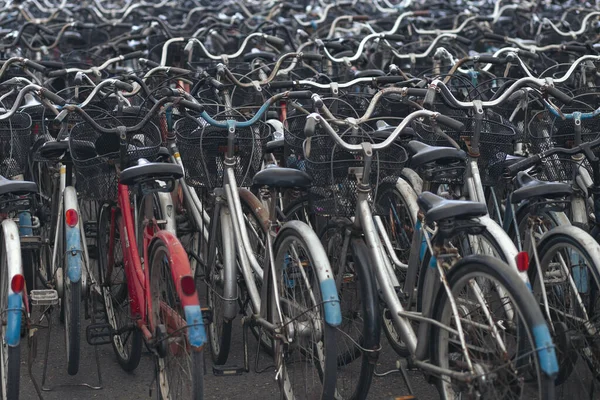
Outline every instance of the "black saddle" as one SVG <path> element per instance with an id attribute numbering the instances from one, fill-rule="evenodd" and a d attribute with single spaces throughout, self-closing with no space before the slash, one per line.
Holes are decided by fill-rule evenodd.
<path id="1" fill-rule="evenodd" d="M 572 187 L 569 184 L 560 182 L 551 182 L 541 181 L 531 176 L 526 172 L 520 171 L 516 177 L 516 185 L 519 187 L 511 194 L 511 202 L 515 204 L 519 203 L 524 200 L 528 200 L 536 198 L 542 198 L 551 199 L 562 198 L 570 195 L 573 191 Z"/>
<path id="2" fill-rule="evenodd" d="M 418 196 L 417 202 L 419 206 L 425 213 L 425 217 L 428 222 L 434 222 L 446 219 L 467 219 L 486 215 L 488 210 L 486 205 L 478 202 L 454 200 L 448 200 L 429 192 L 424 192 Z"/>
<path id="3" fill-rule="evenodd" d="M 9 180 L 4 177 L 0 176 L 0 196 L 9 194 L 22 195 L 37 193 L 38 189 L 37 183 L 29 181 Z"/>
<path id="4" fill-rule="evenodd" d="M 276 188 L 307 188 L 311 186 L 312 180 L 311 176 L 306 173 L 306 172 L 290 168 L 272 167 L 260 171 L 256 173 L 253 179 L 253 185 L 258 186 L 266 186 Z"/>
<path id="5" fill-rule="evenodd" d="M 410 141 L 407 146 L 408 149 L 412 155 L 410 162 L 411 168 L 416 168 L 429 163 L 434 162 L 442 164 L 448 164 L 453 162 L 466 160 L 467 156 L 464 151 L 450 147 L 431 146 L 418 141 Z"/>
<path id="6" fill-rule="evenodd" d="M 178 164 L 166 163 L 151 163 L 143 159 L 138 161 L 138 165 L 127 168 L 120 173 L 120 183 L 130 186 L 136 185 L 143 181 L 152 180 L 159 180 L 168 181 L 178 179 L 184 176 L 183 169 Z"/>

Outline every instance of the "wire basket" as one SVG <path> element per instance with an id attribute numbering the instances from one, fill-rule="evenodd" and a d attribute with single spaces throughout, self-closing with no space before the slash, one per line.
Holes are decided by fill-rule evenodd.
<path id="1" fill-rule="evenodd" d="M 305 138 L 301 124 L 306 120 L 306 116 L 298 116 L 289 119 L 285 132 L 286 145 L 289 149 L 290 154 L 287 158 L 287 167 L 293 167 L 306 171 L 312 178 L 312 185 L 309 190 L 313 211 L 319 215 L 350 217 L 355 215 L 357 194 L 356 190 L 358 179 L 362 174 L 364 166 L 364 159 L 359 155 L 350 153 L 344 150 L 327 134 L 319 128 L 310 139 Z M 388 148 L 374 152 L 369 180 L 373 184 L 377 184 L 397 181 L 401 171 L 408 159 L 408 154 L 400 142 L 396 141 Z M 385 138 L 375 136 L 368 126 L 364 126 L 357 132 L 349 129 L 339 135 L 348 143 L 359 144 L 364 142 L 379 143 Z"/>
<path id="2" fill-rule="evenodd" d="M 222 186 L 225 173 L 224 162 L 228 148 L 227 129 L 219 128 L 209 125 L 203 119 L 182 118 L 175 123 L 174 128 L 176 134 L 178 148 L 185 167 L 186 182 L 190 185 L 197 188 L 216 188 Z M 251 187 L 253 177 L 261 169 L 264 147 L 272 134 L 269 126 L 260 121 L 251 126 L 243 128 L 235 127 L 234 156 L 236 163 L 234 168 L 237 185 L 241 187 Z M 231 119 L 219 115 L 216 120 Z M 240 120 L 245 120 L 239 115 L 234 118 Z"/>
<path id="3" fill-rule="evenodd" d="M 115 200 L 117 196 L 118 178 L 115 163 L 120 158 L 119 145 L 120 141 L 117 134 L 105 134 L 95 130 L 88 122 L 80 122 L 72 127 L 69 137 L 69 147 L 76 174 L 76 188 L 82 199 L 97 200 Z M 149 121 L 136 131 L 127 133 L 128 148 L 127 153 L 127 162 L 130 163 L 141 158 L 153 160 L 158 153 L 161 143 L 161 134 L 159 129 L 153 122 Z M 132 127 L 142 121 L 143 117 L 127 116 L 116 117 L 106 117 L 95 121 L 100 125 L 106 128 L 114 128 L 120 126 Z M 122 170 L 127 166 L 121 166 Z"/>
<path id="4" fill-rule="evenodd" d="M 492 112 L 488 111 L 481 124 L 480 141 L 479 145 L 480 155 L 478 159 L 478 164 L 483 185 L 490 186 L 495 185 L 502 176 L 504 169 L 504 163 L 506 156 L 513 153 L 515 144 L 518 138 L 516 128 L 501 116 Z M 433 127 L 418 121 L 413 121 L 413 127 L 423 143 L 435 146 L 449 146 L 448 141 L 436 133 Z M 461 132 L 446 129 L 445 133 L 458 143 L 465 147 L 472 137 L 474 132 L 474 119 L 463 115 L 453 115 L 451 117 L 465 124 L 465 130 Z"/>
<path id="5" fill-rule="evenodd" d="M 0 121 L 0 176 L 11 178 L 24 173 L 26 169 L 28 161 L 29 151 L 31 144 L 31 119 L 29 115 L 24 113 L 17 113 L 8 119 Z"/>

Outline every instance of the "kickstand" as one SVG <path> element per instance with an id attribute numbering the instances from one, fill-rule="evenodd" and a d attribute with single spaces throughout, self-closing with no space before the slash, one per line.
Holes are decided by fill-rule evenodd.
<path id="1" fill-rule="evenodd" d="M 401 360 L 398 360 L 396 365 L 398 369 L 401 373 L 403 380 L 406 385 L 410 395 L 414 397 L 414 392 L 412 387 L 410 383 L 409 377 L 406 369 Z"/>
<path id="2" fill-rule="evenodd" d="M 42 381 L 42 391 L 52 391 L 59 388 L 64 387 L 83 387 L 88 388 L 92 390 L 99 390 L 103 388 L 99 354 L 97 347 L 98 346 L 94 346 L 94 350 L 97 372 L 98 383 L 94 385 L 88 383 L 62 384 L 51 386 L 46 385 L 46 377 L 48 362 L 49 351 L 51 335 L 51 328 L 52 324 L 50 318 L 48 318 L 49 322 L 47 334 L 47 338 L 45 351 L 43 372 Z M 92 323 L 94 323 L 95 319 L 92 312 Z M 92 300 L 92 307 L 94 304 L 94 300 Z"/>

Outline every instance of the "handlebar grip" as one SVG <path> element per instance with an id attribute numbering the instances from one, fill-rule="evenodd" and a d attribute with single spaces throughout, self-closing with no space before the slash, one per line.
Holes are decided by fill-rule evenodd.
<path id="1" fill-rule="evenodd" d="M 588 48 L 586 46 L 580 45 L 564 45 L 563 47 L 565 51 L 568 51 L 580 53 L 584 53 L 588 52 Z"/>
<path id="2" fill-rule="evenodd" d="M 98 25 L 94 23 L 89 23 L 79 22 L 79 21 L 75 23 L 74 26 L 78 28 L 88 29 L 92 29 L 94 30 L 98 28 Z"/>
<path id="3" fill-rule="evenodd" d="M 405 78 L 402 76 L 395 76 L 391 75 L 393 76 L 384 76 L 376 77 L 374 81 L 378 84 L 385 84 L 396 83 L 405 81 Z"/>
<path id="4" fill-rule="evenodd" d="M 114 82 L 114 86 L 118 89 L 128 92 L 132 92 L 134 89 L 133 85 L 129 84 L 130 83 L 123 82 L 119 80 L 117 80 Z"/>
<path id="5" fill-rule="evenodd" d="M 478 21 L 483 22 L 493 22 L 494 18 L 489 16 L 479 16 L 475 19 Z"/>
<path id="6" fill-rule="evenodd" d="M 204 111 L 204 107 L 200 104 L 195 103 L 191 101 L 186 100 L 182 100 L 178 103 L 188 109 L 196 111 L 200 113 L 201 113 Z"/>
<path id="7" fill-rule="evenodd" d="M 60 69 L 64 68 L 64 63 L 60 62 L 52 61 L 39 61 L 38 63 L 43 66 L 47 68 L 56 69 Z"/>
<path id="8" fill-rule="evenodd" d="M 62 69 L 58 70 L 52 71 L 48 73 L 48 77 L 51 78 L 59 77 L 67 75 L 67 70 L 65 69 Z"/>
<path id="9" fill-rule="evenodd" d="M 157 95 L 159 97 L 176 97 L 180 96 L 180 92 L 176 89 L 166 88 L 160 88 L 162 89 L 158 90 Z"/>
<path id="10" fill-rule="evenodd" d="M 330 49 L 338 51 L 342 51 L 346 49 L 344 45 L 342 43 L 335 41 L 331 41 L 333 42 L 324 42 L 325 47 L 329 48 Z"/>
<path id="11" fill-rule="evenodd" d="M 427 95 L 428 91 L 428 89 L 414 88 L 408 88 L 407 90 L 407 94 L 410 96 L 420 97 L 424 97 Z"/>
<path id="12" fill-rule="evenodd" d="M 317 124 L 316 120 L 310 117 L 309 116 L 306 121 L 304 129 L 304 135 L 308 138 L 314 136 L 314 135 L 316 131 L 316 124 Z"/>
<path id="13" fill-rule="evenodd" d="M 275 89 L 279 89 L 292 88 L 296 86 L 294 81 L 278 81 L 276 82 L 271 82 L 269 85 L 270 88 Z"/>
<path id="14" fill-rule="evenodd" d="M 310 99 L 313 95 L 312 91 L 306 90 L 302 91 L 294 91 L 288 92 L 287 98 L 291 99 Z"/>
<path id="15" fill-rule="evenodd" d="M 555 87 L 547 86 L 546 89 L 548 93 L 565 104 L 569 104 L 573 102 L 574 98 L 570 96 Z"/>
<path id="16" fill-rule="evenodd" d="M 539 154 L 537 154 L 523 160 L 517 162 L 511 165 L 506 168 L 506 173 L 510 176 L 514 176 L 519 172 L 534 166 L 540 162 L 541 158 Z"/>
<path id="17" fill-rule="evenodd" d="M 355 15 L 357 16 L 353 16 L 352 19 L 353 22 L 360 22 L 367 21 L 371 18 L 367 15 Z"/>
<path id="18" fill-rule="evenodd" d="M 286 42 L 284 39 L 274 36 L 269 35 L 265 35 L 265 41 L 275 47 L 280 48 L 284 46 Z"/>
<path id="19" fill-rule="evenodd" d="M 42 73 L 45 73 L 47 68 L 35 62 L 30 60 L 26 60 L 24 64 L 28 67 L 36 70 Z"/>
<path id="20" fill-rule="evenodd" d="M 470 45 L 472 42 L 473 41 L 467 38 L 462 36 L 456 35 L 456 36 L 455 40 L 461 43 L 466 45 Z"/>
<path id="21" fill-rule="evenodd" d="M 490 55 L 483 54 L 475 57 L 474 60 L 480 63 L 497 64 L 504 64 L 508 62 L 508 58 L 502 58 Z"/>
<path id="22" fill-rule="evenodd" d="M 523 58 L 527 58 L 531 59 L 536 60 L 540 59 L 540 55 L 536 53 L 531 52 L 526 50 L 521 50 L 517 53 L 519 57 Z"/>
<path id="23" fill-rule="evenodd" d="M 41 95 L 46 98 L 53 102 L 55 104 L 62 106 L 66 104 L 66 102 L 63 98 L 56 94 L 48 90 L 49 89 L 42 88 L 40 91 Z"/>
<path id="24" fill-rule="evenodd" d="M 406 37 L 402 35 L 396 34 L 386 34 L 382 36 L 384 37 L 382 38 L 398 42 L 402 42 L 402 41 L 406 40 Z"/>
<path id="25" fill-rule="evenodd" d="M 160 66 L 160 64 L 154 61 L 146 59 L 140 59 L 140 63 L 150 68 L 155 68 L 159 66 Z"/>
<path id="26" fill-rule="evenodd" d="M 282 9 L 290 9 L 298 11 L 304 11 L 304 6 L 301 5 L 288 2 L 286 2 L 281 4 Z"/>
<path id="27" fill-rule="evenodd" d="M 214 88 L 218 90 L 222 90 L 226 85 L 223 83 L 214 78 L 210 77 L 208 79 L 208 84 Z"/>
<path id="28" fill-rule="evenodd" d="M 432 88 L 428 88 L 430 89 L 425 89 L 426 91 L 424 98 L 423 104 L 424 108 L 429 109 L 433 108 L 433 105 L 435 101 L 436 94 L 436 89 Z"/>
<path id="29" fill-rule="evenodd" d="M 174 67 L 168 67 L 168 72 L 182 75 L 186 75 L 193 74 L 193 71 L 185 69 Z"/>
<path id="30" fill-rule="evenodd" d="M 505 37 L 501 35 L 487 32 L 486 32 L 482 35 L 487 39 L 496 41 L 505 42 L 506 41 Z"/>
<path id="31" fill-rule="evenodd" d="M 465 125 L 461 122 L 454 119 L 450 117 L 439 114 L 436 118 L 436 120 L 438 123 L 443 125 L 455 131 L 461 132 L 465 130 Z"/>
<path id="32" fill-rule="evenodd" d="M 317 61 L 321 61 L 323 60 L 323 56 L 320 54 L 310 52 L 312 53 L 302 53 L 302 59 L 304 60 Z"/>
<path id="33" fill-rule="evenodd" d="M 142 57 L 144 55 L 144 51 L 138 50 L 140 51 L 136 51 L 126 54 L 123 56 L 123 60 L 128 60 Z"/>
<path id="34" fill-rule="evenodd" d="M 431 11 L 429 10 L 417 10 L 419 11 L 414 11 L 413 14 L 415 16 L 427 16 L 431 15 Z"/>

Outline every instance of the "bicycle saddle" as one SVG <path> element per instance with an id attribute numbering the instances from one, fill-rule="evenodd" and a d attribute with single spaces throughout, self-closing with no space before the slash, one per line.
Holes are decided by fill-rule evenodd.
<path id="1" fill-rule="evenodd" d="M 465 219 L 487 215 L 487 206 L 482 203 L 470 201 L 454 200 L 448 200 L 429 192 L 424 192 L 418 196 L 417 202 L 419 206 L 425 213 L 425 218 L 427 222 L 434 222 L 446 219 L 456 218 L 457 219 Z"/>
<path id="2" fill-rule="evenodd" d="M 144 159 L 138 160 L 138 164 L 127 168 L 120 173 L 120 183 L 129 186 L 136 185 L 142 181 L 153 180 L 161 180 L 165 181 L 178 179 L 184 176 L 183 170 L 180 165 L 169 163 L 151 163 Z"/>
<path id="3" fill-rule="evenodd" d="M 511 201 L 514 205 L 522 201 L 537 198 L 560 198 L 572 194 L 573 190 L 569 184 L 560 182 L 551 182 L 541 181 L 533 177 L 526 172 L 520 171 L 515 178 L 516 185 L 518 188 L 511 194 Z"/>
<path id="4" fill-rule="evenodd" d="M 253 186 L 265 186 L 277 188 L 307 188 L 311 186 L 312 178 L 306 172 L 292 168 L 272 167 L 260 171 L 256 173 L 253 179 Z"/>
<path id="5" fill-rule="evenodd" d="M 57 160 L 61 159 L 66 156 L 69 152 L 69 144 L 67 140 L 63 140 L 59 141 L 49 141 L 42 144 L 39 149 L 38 152 L 41 157 L 45 159 L 52 160 Z"/>
<path id="6" fill-rule="evenodd" d="M 415 168 L 432 162 L 445 163 L 449 163 L 457 161 L 462 161 L 466 160 L 466 154 L 463 150 L 459 150 L 452 147 L 431 146 L 418 141 L 410 141 L 407 146 L 407 148 L 412 155 L 410 162 L 410 167 Z"/>
<path id="7" fill-rule="evenodd" d="M 0 196 L 8 194 L 22 195 L 34 193 L 38 193 L 38 185 L 34 182 L 29 181 L 9 180 L 4 177 L 0 176 Z"/>

